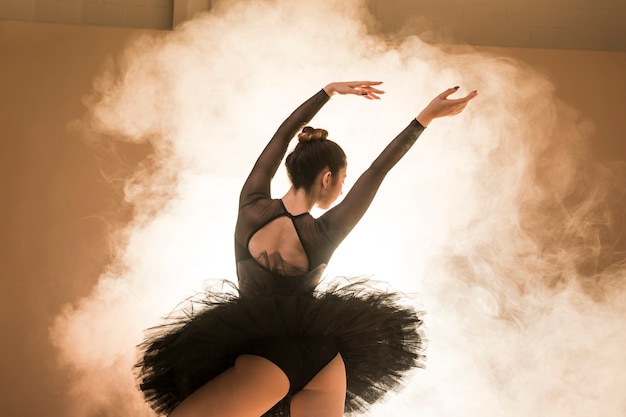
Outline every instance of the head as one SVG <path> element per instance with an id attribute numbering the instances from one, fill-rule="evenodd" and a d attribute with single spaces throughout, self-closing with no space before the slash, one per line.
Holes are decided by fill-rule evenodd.
<path id="1" fill-rule="evenodd" d="M 293 151 L 286 158 L 287 171 L 292 184 L 296 190 L 301 189 L 308 193 L 319 192 L 317 205 L 324 209 L 329 207 L 341 193 L 346 173 L 347 162 L 345 153 L 338 144 L 328 139 L 328 132 L 323 129 L 316 129 L 307 125 L 298 136 L 299 143 Z"/>

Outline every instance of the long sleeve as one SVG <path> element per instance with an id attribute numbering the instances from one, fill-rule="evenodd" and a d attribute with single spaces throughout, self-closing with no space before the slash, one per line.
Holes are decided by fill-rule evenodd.
<path id="1" fill-rule="evenodd" d="M 318 219 L 318 224 L 335 247 L 342 241 L 358 222 L 367 210 L 387 173 L 408 151 L 425 129 L 417 120 L 413 120 L 401 133 L 397 135 L 359 178 L 342 202 L 327 212 Z"/>
<path id="2" fill-rule="evenodd" d="M 307 124 L 330 98 L 324 90 L 322 89 L 302 104 L 282 123 L 257 160 L 242 189 L 240 196 L 240 208 L 259 198 L 270 198 L 270 183 L 278 168 L 291 140 L 301 128 Z"/>

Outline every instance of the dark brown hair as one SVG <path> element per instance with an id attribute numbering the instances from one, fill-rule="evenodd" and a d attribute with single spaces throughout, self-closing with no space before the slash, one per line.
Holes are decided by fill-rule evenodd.
<path id="1" fill-rule="evenodd" d="M 306 191 L 310 190 L 317 176 L 323 169 L 328 168 L 336 181 L 338 180 L 338 171 L 346 166 L 346 156 L 344 152 L 338 144 L 331 140 L 327 139 L 328 131 L 307 126 L 306 125 L 298 135 L 299 142 L 295 149 L 287 156 L 285 164 L 287 169 L 288 174 L 294 188 L 298 189 L 302 188 Z"/>

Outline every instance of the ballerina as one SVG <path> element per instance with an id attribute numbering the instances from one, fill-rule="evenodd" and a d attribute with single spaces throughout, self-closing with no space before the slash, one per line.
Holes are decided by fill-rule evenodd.
<path id="1" fill-rule="evenodd" d="M 404 372 L 421 365 L 420 317 L 418 312 L 400 304 L 396 293 L 375 290 L 365 282 L 317 288 L 322 274 L 334 251 L 365 213 L 388 171 L 402 158 L 433 119 L 460 113 L 478 93 L 474 91 L 462 98 L 449 99 L 458 87 L 448 89 L 437 96 L 397 135 L 359 178 L 342 202 L 330 208 L 342 192 L 347 166 L 346 155 L 338 144 L 328 139 L 326 130 L 305 126 L 333 95 L 356 95 L 375 101 L 385 92 L 379 89 L 381 81 L 332 82 L 302 104 L 282 123 L 257 160 L 241 191 L 235 234 L 235 250 L 239 296 L 207 292 L 201 311 L 186 316 L 178 322 L 155 329 L 142 346 L 144 353 L 140 363 L 140 388 L 155 411 L 172 417 L 253 416 L 333 417 L 365 410 L 390 390 L 398 388 Z M 270 185 L 290 142 L 300 129 L 298 146 L 285 159 L 291 186 L 281 199 L 271 198 Z M 315 206 L 328 211 L 316 219 L 309 212 Z"/>

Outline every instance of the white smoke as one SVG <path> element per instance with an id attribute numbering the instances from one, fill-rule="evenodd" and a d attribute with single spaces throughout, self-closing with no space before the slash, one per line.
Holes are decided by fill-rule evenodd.
<path id="1" fill-rule="evenodd" d="M 477 88 L 480 94 L 459 117 L 434 121 L 408 155 L 391 171 L 369 212 L 335 254 L 328 275 L 373 275 L 398 289 L 418 293 L 429 339 L 427 369 L 414 372 L 405 389 L 374 408 L 370 415 L 475 416 L 617 416 L 626 413 L 625 331 L 624 266 L 611 260 L 611 198 L 624 191 L 615 188 L 615 174 L 594 164 L 585 149 L 591 127 L 555 96 L 553 86 L 539 74 L 516 61 L 463 48 L 441 49 L 411 37 L 389 42 L 373 34 L 363 0 L 334 2 L 276 0 L 272 1 L 225 1 L 169 34 L 145 35 L 133 40 L 122 55 L 96 80 L 84 129 L 112 140 L 150 145 L 150 157 L 126 182 L 125 197 L 135 216 L 112 240 L 117 256 L 90 295 L 61 312 L 50 334 L 62 361 L 75 375 L 72 416 L 154 415 L 137 392 L 132 369 L 144 329 L 160 323 L 160 319 L 212 277 L 235 279 L 232 240 L 239 189 L 257 156 L 282 120 L 299 104 L 330 81 L 359 79 L 382 80 L 387 92 L 379 103 L 337 95 L 311 123 L 326 128 L 349 154 L 348 185 L 432 97 L 449 86 L 460 85 L 460 95 Z M 278 197 L 287 187 L 282 173 L 272 186 Z"/>

